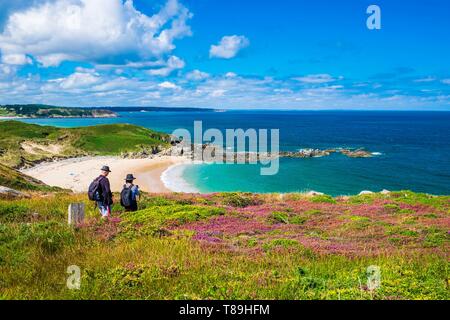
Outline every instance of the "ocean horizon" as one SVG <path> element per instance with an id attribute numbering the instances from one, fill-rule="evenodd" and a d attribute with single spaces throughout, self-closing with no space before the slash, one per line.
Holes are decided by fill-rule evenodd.
<path id="1" fill-rule="evenodd" d="M 71 118 L 49 119 L 21 119 L 25 122 L 62 127 L 75 127 L 114 123 L 129 123 L 168 133 L 181 128 L 193 131 L 194 121 L 202 121 L 204 129 L 217 128 L 223 132 L 227 129 L 280 129 L 280 151 L 296 151 L 307 148 L 319 149 L 338 148 L 362 148 L 375 155 L 370 158 L 350 158 L 340 154 L 333 154 L 329 157 L 301 159 L 281 158 L 279 173 L 273 176 L 260 176 L 260 165 L 242 164 L 184 164 L 171 167 L 163 173 L 162 180 L 168 188 L 175 191 L 208 193 L 226 191 L 244 191 L 262 193 L 277 192 L 281 193 L 317 191 L 335 196 L 357 194 L 364 190 L 378 192 L 384 189 L 391 190 L 409 190 L 434 194 L 450 194 L 450 113 L 435 111 L 334 111 L 226 110 L 222 112 L 201 111 L 191 112 L 160 111 L 156 112 L 120 112 L 118 118 Z"/>

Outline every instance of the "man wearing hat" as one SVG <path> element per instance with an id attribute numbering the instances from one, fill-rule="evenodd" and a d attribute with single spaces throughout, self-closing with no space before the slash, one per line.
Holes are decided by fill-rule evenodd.
<path id="1" fill-rule="evenodd" d="M 139 186 L 135 185 L 134 184 L 135 176 L 134 178 L 133 174 L 128 174 L 125 179 L 125 184 L 121 193 L 121 204 L 125 209 L 126 212 L 134 212 L 138 210 L 137 197 L 141 196 L 140 195 Z"/>
<path id="2" fill-rule="evenodd" d="M 111 206 L 113 203 L 113 195 L 111 191 L 109 179 L 107 177 L 111 171 L 108 165 L 101 168 L 101 175 L 97 178 L 99 186 L 98 190 L 99 192 L 99 199 L 97 202 L 100 212 L 103 218 L 109 217 L 111 214 Z"/>

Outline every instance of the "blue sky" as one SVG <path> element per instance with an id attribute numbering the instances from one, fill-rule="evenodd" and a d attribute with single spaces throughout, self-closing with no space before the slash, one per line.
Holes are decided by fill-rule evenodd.
<path id="1" fill-rule="evenodd" d="M 273 1 L 203 0 L 49 0 L 13 1 L 0 0 L 0 103 L 43 103 L 76 106 L 128 105 L 209 107 L 226 108 L 311 109 L 450 110 L 450 3 L 445 0 L 417 1 L 392 0 L 314 1 L 290 0 Z M 381 8 L 381 30 L 368 30 L 366 8 L 373 3 Z"/>

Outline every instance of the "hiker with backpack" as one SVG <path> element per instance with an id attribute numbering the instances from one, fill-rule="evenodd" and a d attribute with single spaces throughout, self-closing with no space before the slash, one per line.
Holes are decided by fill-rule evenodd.
<path id="1" fill-rule="evenodd" d="M 125 182 L 126 182 L 121 193 L 121 204 L 125 209 L 126 212 L 134 212 L 138 210 L 137 197 L 140 197 L 140 193 L 139 186 L 138 186 L 133 183 L 135 179 L 133 175 L 134 174 L 128 174 L 126 177 Z"/>
<path id="2" fill-rule="evenodd" d="M 101 173 L 99 177 L 94 180 L 89 187 L 88 196 L 91 201 L 95 201 L 100 211 L 102 218 L 108 218 L 111 214 L 111 206 L 113 203 L 113 195 L 111 191 L 109 179 L 107 177 L 111 171 L 108 166 L 103 166 L 101 169 Z"/>

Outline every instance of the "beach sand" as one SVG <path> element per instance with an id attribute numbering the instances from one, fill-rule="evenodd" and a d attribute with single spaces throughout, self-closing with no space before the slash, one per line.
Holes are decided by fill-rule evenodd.
<path id="1" fill-rule="evenodd" d="M 112 171 L 108 177 L 110 181 L 113 192 L 121 192 L 126 174 L 132 173 L 136 178 L 135 184 L 140 186 L 141 190 L 154 193 L 167 193 L 172 191 L 167 188 L 161 180 L 161 176 L 163 172 L 173 165 L 184 163 L 189 163 L 188 159 L 170 156 L 163 156 L 150 159 L 125 159 L 117 157 L 87 157 L 70 159 L 40 164 L 32 168 L 23 170 L 21 172 L 38 179 L 49 185 L 73 190 L 75 192 L 87 192 L 89 185 L 100 173 L 100 168 L 104 165 L 108 165 Z"/>

